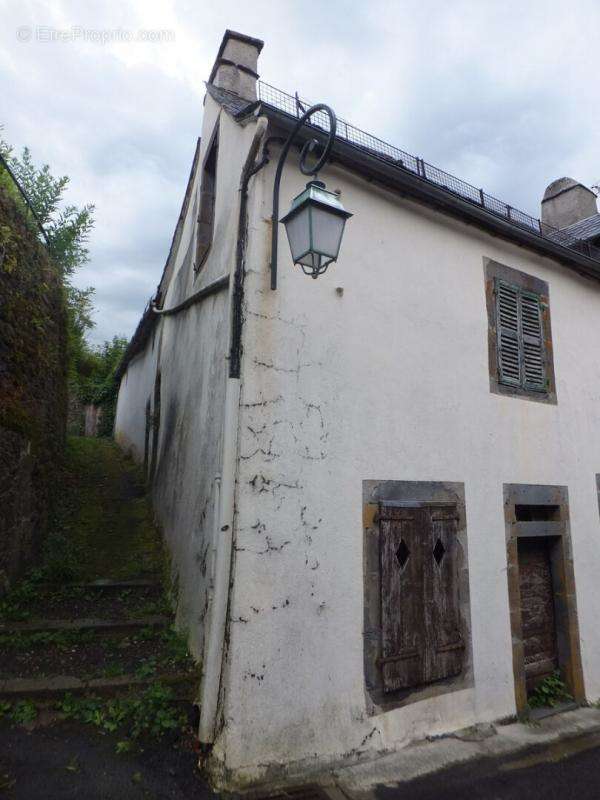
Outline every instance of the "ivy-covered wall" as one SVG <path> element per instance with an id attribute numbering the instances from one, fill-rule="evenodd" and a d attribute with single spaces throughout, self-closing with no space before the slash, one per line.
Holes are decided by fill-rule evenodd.
<path id="1" fill-rule="evenodd" d="M 34 560 L 46 532 L 58 468 L 63 455 L 67 406 L 67 351 L 64 297 L 60 276 L 48 257 L 18 198 L 0 181 L 0 594 Z"/>

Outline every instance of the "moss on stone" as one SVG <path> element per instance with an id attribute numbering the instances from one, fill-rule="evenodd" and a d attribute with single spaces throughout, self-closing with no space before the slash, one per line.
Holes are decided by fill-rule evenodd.
<path id="1" fill-rule="evenodd" d="M 17 193 L 0 169 L 0 321 L 0 433 L 5 433 L 0 438 L 0 542 L 4 543 L 0 557 L 0 593 L 39 551 L 45 533 L 55 487 L 56 466 L 60 463 L 64 446 L 67 398 L 66 369 L 66 310 L 60 272 L 50 259 Z M 28 497 L 27 508 L 20 500 Z"/>
<path id="2" fill-rule="evenodd" d="M 130 458 L 124 455 L 112 441 L 100 438 L 69 437 L 61 493 L 49 543 L 57 536 L 67 540 L 77 556 L 79 579 L 91 580 L 108 577 L 123 580 L 151 575 L 160 577 L 163 557 L 160 535 L 154 523 L 141 472 Z"/>

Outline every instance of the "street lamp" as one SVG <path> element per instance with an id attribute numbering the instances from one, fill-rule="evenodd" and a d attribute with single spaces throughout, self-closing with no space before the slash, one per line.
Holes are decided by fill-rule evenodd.
<path id="1" fill-rule="evenodd" d="M 304 273 L 315 279 L 326 271 L 329 264 L 337 260 L 346 221 L 352 214 L 345 210 L 337 194 L 328 191 L 322 181 L 310 181 L 303 192 L 294 199 L 288 213 L 280 220 L 285 226 L 294 264 L 300 265 Z"/>
<path id="2" fill-rule="evenodd" d="M 336 128 L 336 118 L 332 108 L 323 104 L 317 104 L 308 109 L 298 121 L 284 144 L 277 166 L 274 184 L 272 226 L 271 289 L 277 289 L 278 221 L 285 225 L 294 264 L 300 265 L 304 273 L 315 279 L 326 271 L 329 264 L 337 260 L 346 221 L 352 214 L 345 210 L 337 194 L 328 191 L 324 183 L 315 179 L 311 180 L 306 187 L 292 202 L 291 209 L 279 221 L 279 193 L 281 177 L 286 157 L 297 133 L 313 114 L 323 111 L 329 118 L 328 138 L 321 155 L 315 164 L 309 167 L 306 162 L 307 155 L 320 145 L 317 139 L 311 139 L 305 143 L 300 154 L 300 169 L 303 174 L 316 177 L 328 158 L 335 138 Z"/>

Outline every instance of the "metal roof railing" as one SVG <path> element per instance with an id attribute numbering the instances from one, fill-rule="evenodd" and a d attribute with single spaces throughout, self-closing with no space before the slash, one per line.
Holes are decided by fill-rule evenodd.
<path id="1" fill-rule="evenodd" d="M 364 131 L 345 121 L 338 118 L 336 137 L 372 155 L 411 173 L 489 212 L 508 221 L 514 225 L 600 262 L 600 249 L 583 240 L 574 240 L 573 236 L 550 225 L 510 205 L 457 177 Z M 293 96 L 262 81 L 258 81 L 258 96 L 260 101 L 294 118 L 299 118 L 311 104 L 301 100 L 297 94 Z M 323 112 L 317 112 L 311 118 L 310 124 L 325 131 L 329 131 L 329 117 Z"/>

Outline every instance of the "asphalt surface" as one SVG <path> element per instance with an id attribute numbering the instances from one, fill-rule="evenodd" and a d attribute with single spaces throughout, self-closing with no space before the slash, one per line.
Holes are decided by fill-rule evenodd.
<path id="1" fill-rule="evenodd" d="M 473 800 L 553 800 L 600 800 L 600 735 L 596 734 L 566 740 L 538 749 L 532 749 L 504 759 L 481 759 L 394 787 L 380 787 L 373 793 L 377 800 Z"/>
<path id="2" fill-rule="evenodd" d="M 218 800 L 203 781 L 196 767 L 197 755 L 190 749 L 165 742 L 145 746 L 142 753 L 116 755 L 114 737 L 100 734 L 92 728 L 74 723 L 62 723 L 30 732 L 18 727 L 0 726 L 0 798 L 8 800 L 68 800 L 81 798 L 95 800 Z M 377 800 L 529 800 L 600 800 L 600 733 L 567 740 L 502 759 L 481 759 L 394 787 L 378 787 L 371 795 Z"/>
<path id="3" fill-rule="evenodd" d="M 200 777 L 196 766 L 198 757 L 193 751 L 174 747 L 172 742 L 147 745 L 141 753 L 118 755 L 115 751 L 116 738 L 104 735 L 89 727 L 73 723 L 63 723 L 29 732 L 19 727 L 0 726 L 0 798 L 8 800 L 70 800 L 74 798 L 88 800 L 171 800 L 217 800 Z"/>

